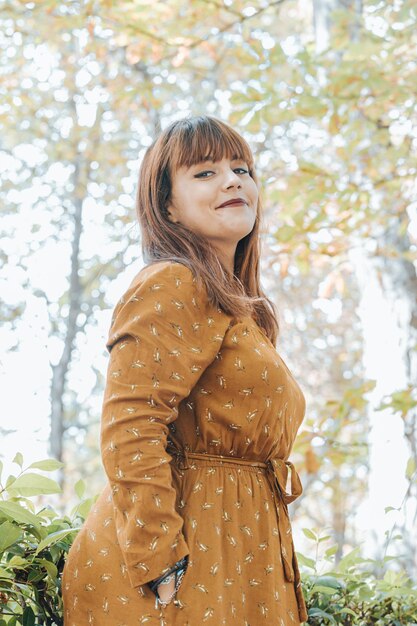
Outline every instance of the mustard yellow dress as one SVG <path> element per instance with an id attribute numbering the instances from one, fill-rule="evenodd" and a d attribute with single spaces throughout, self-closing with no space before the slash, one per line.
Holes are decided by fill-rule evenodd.
<path id="1" fill-rule="evenodd" d="M 200 624 L 236 626 L 295 626 L 307 619 L 287 505 L 303 492 L 299 477 L 288 457 L 305 412 L 304 394 L 275 348 L 251 317 L 239 321 L 209 303 L 205 289 L 198 289 L 190 269 L 179 263 L 164 261 L 143 267 L 115 308 L 107 345 L 110 355 L 102 415 L 101 452 L 108 483 L 79 532 L 68 555 L 62 580 L 65 626 L 196 626 Z M 155 596 L 146 584 L 187 554 L 190 560 L 176 599 L 165 608 L 155 607 Z"/>

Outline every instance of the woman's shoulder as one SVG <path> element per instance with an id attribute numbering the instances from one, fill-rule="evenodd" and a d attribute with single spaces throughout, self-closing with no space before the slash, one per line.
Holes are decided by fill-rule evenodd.
<path id="1" fill-rule="evenodd" d="M 221 327 L 228 321 L 228 316 L 222 312 L 220 308 L 210 302 L 205 288 L 197 287 L 196 279 L 190 267 L 179 262 L 169 260 L 152 263 L 143 267 L 134 277 L 129 286 L 117 303 L 114 309 L 111 321 L 108 346 L 131 326 L 135 326 L 138 322 L 143 323 L 148 317 L 154 321 L 163 318 L 179 324 L 190 323 L 195 326 L 197 318 L 202 320 L 202 324 L 209 327 L 214 326 L 217 321 Z"/>
<path id="2" fill-rule="evenodd" d="M 149 278 L 162 278 L 166 277 L 168 278 L 177 274 L 190 279 L 194 278 L 194 273 L 190 266 L 187 265 L 178 261 L 166 260 L 158 260 L 142 267 L 132 280 L 131 285 L 135 285 Z"/>
<path id="3" fill-rule="evenodd" d="M 157 261 L 142 267 L 137 274 L 133 277 L 125 295 L 135 292 L 139 289 L 142 290 L 148 286 L 151 291 L 160 291 L 169 293 L 173 290 L 177 291 L 188 290 L 196 286 L 196 277 L 191 267 L 176 261 L 165 260 L 161 261 Z"/>
<path id="4" fill-rule="evenodd" d="M 155 300 L 162 301 L 166 300 L 170 301 L 174 298 L 181 298 L 195 300 L 206 300 L 206 294 L 204 289 L 197 289 L 196 279 L 193 271 L 186 265 L 176 261 L 164 260 L 151 263 L 142 267 L 133 278 L 127 288 L 118 300 L 113 313 L 112 319 L 128 306 L 130 308 L 136 303 L 140 303 L 145 304 L 145 300 L 153 304 Z"/>

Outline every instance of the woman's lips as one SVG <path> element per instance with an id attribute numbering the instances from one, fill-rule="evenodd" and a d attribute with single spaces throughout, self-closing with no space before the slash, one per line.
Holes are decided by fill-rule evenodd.
<path id="1" fill-rule="evenodd" d="M 247 204 L 246 202 L 242 201 L 238 200 L 240 201 L 232 201 L 217 208 L 225 208 L 225 207 L 238 205 Z"/>

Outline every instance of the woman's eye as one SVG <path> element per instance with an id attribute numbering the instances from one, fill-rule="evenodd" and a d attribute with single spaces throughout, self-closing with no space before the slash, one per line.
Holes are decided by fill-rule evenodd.
<path id="1" fill-rule="evenodd" d="M 213 174 L 214 172 L 210 170 L 208 171 L 204 171 L 199 173 L 194 177 L 199 178 L 205 178 L 209 177 L 206 175 Z M 237 168 L 235 168 L 234 171 L 235 172 L 242 174 L 248 174 L 249 172 L 249 170 L 245 168 L 241 167 Z"/>
<path id="2" fill-rule="evenodd" d="M 197 179 L 199 177 L 204 178 L 208 177 L 204 175 L 212 173 L 214 172 L 211 171 L 203 171 L 196 175 Z"/>

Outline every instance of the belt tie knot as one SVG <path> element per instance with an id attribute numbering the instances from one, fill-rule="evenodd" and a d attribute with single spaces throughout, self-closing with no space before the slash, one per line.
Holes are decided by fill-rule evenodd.
<path id="1" fill-rule="evenodd" d="M 294 562 L 296 559 L 294 546 L 292 537 L 291 524 L 287 505 L 292 502 L 301 495 L 303 490 L 300 478 L 294 466 L 291 462 L 280 459 L 271 459 L 267 464 L 268 475 L 270 478 L 274 493 L 277 500 L 278 528 L 280 538 L 282 562 L 286 579 L 291 582 L 295 581 L 294 564 L 298 571 L 298 566 Z M 291 493 L 287 492 L 288 473 L 290 469 L 290 479 Z M 282 505 L 281 511 L 279 505 L 280 501 Z"/>

